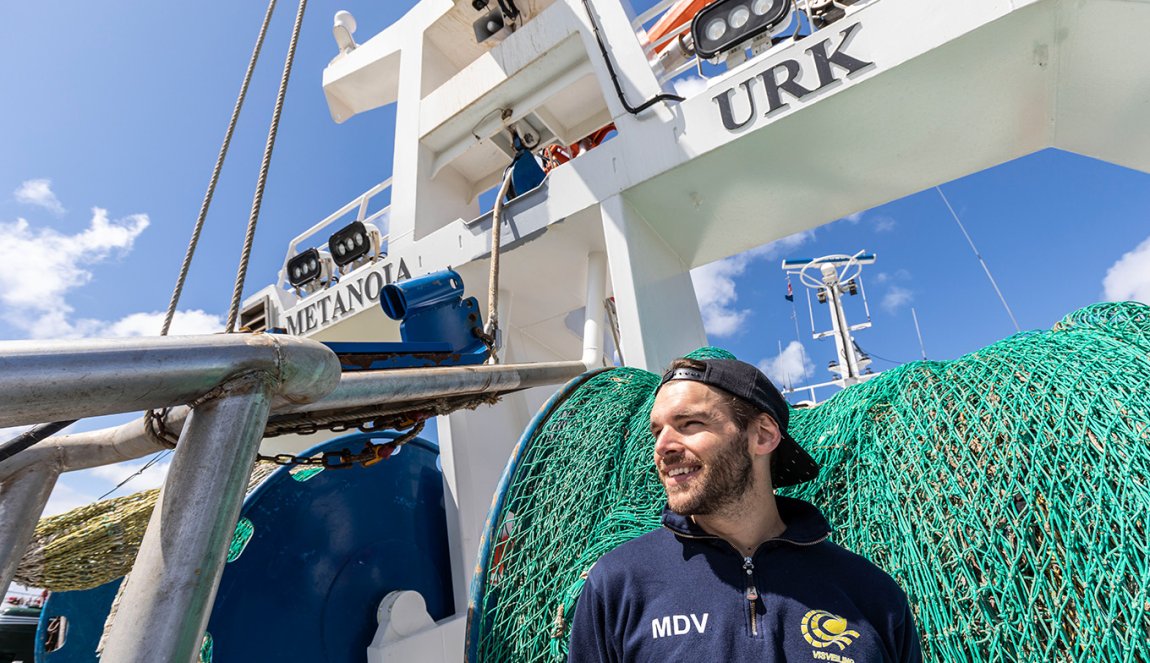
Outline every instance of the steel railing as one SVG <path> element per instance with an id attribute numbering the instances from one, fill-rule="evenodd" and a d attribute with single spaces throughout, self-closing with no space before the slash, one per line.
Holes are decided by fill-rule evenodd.
<path id="1" fill-rule="evenodd" d="M 287 262 L 296 255 L 298 247 L 306 240 L 335 222 L 347 216 L 352 210 L 356 210 L 355 222 L 372 223 L 390 214 L 390 204 L 368 215 L 369 204 L 373 198 L 391 187 L 393 179 L 389 177 L 358 196 L 324 219 L 303 232 L 289 242 L 283 264 L 277 276 L 277 283 L 280 288 L 291 289 L 287 277 Z M 381 243 L 387 240 L 389 233 L 381 231 Z"/>

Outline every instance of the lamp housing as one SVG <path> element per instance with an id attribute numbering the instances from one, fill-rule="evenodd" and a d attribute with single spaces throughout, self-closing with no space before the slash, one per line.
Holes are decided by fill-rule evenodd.
<path id="1" fill-rule="evenodd" d="M 328 245 L 332 260 L 341 268 L 351 264 L 371 254 L 378 253 L 378 232 L 373 228 L 368 228 L 364 222 L 356 221 L 335 232 L 329 239 Z"/>
<path id="2" fill-rule="evenodd" d="M 300 289 L 321 279 L 325 275 L 326 258 L 315 248 L 310 248 L 294 256 L 287 262 L 286 270 L 289 283 L 295 288 Z"/>
<path id="3" fill-rule="evenodd" d="M 706 60 L 731 50 L 763 34 L 788 25 L 793 11 L 793 0 L 721 0 L 704 8 L 695 15 L 691 25 L 691 33 L 697 55 Z"/>

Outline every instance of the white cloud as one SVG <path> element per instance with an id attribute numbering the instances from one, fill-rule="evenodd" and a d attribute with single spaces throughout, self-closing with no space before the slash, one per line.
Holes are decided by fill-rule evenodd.
<path id="1" fill-rule="evenodd" d="M 159 335 L 165 313 L 157 311 L 149 313 L 134 313 L 106 326 L 99 335 L 120 337 L 135 336 L 154 336 Z M 211 314 L 199 309 L 184 311 L 176 311 L 169 333 L 175 335 L 213 334 L 223 331 L 225 322 L 220 316 Z"/>
<path id="2" fill-rule="evenodd" d="M 676 94 L 685 98 L 689 98 L 702 91 L 708 86 L 706 80 L 696 75 L 689 76 L 673 79 L 672 84 Z"/>
<path id="3" fill-rule="evenodd" d="M 863 217 L 864 212 L 857 212 L 846 216 L 841 219 L 849 222 L 853 224 L 857 224 Z"/>
<path id="4" fill-rule="evenodd" d="M 759 367 L 777 386 L 792 386 L 814 374 L 814 367 L 802 344 L 797 341 L 791 341 L 780 354 L 763 360 L 759 363 Z"/>
<path id="5" fill-rule="evenodd" d="M 68 292 L 88 283 L 93 276 L 88 267 L 130 250 L 135 240 L 149 224 L 148 216 L 139 213 L 117 221 L 109 220 L 106 209 L 93 208 L 89 228 L 71 236 L 51 228 L 34 229 L 22 218 L 14 222 L 0 222 L 0 249 L 6 257 L 6 268 L 0 271 L 0 303 L 4 317 L 8 322 L 38 338 L 85 335 L 83 326 L 70 324 L 67 319 L 72 310 L 65 299 Z"/>
<path id="6" fill-rule="evenodd" d="M 905 281 L 910 280 L 911 274 L 908 270 L 900 268 L 893 273 L 883 272 L 878 272 L 874 277 L 875 284 L 882 284 L 894 281 Z"/>
<path id="7" fill-rule="evenodd" d="M 13 222 L 0 222 L 0 249 L 6 257 L 6 269 L 0 271 L 0 319 L 32 339 L 94 337 L 159 336 L 164 313 L 160 312 L 137 312 L 112 321 L 86 318 L 74 320 L 68 298 L 72 292 L 90 283 L 93 277 L 92 269 L 100 264 L 128 253 L 136 240 L 150 223 L 147 214 L 134 214 L 118 220 L 110 220 L 105 209 L 93 208 L 89 228 L 74 234 L 63 233 L 52 228 L 37 228 L 21 217 Z M 172 335 L 208 334 L 223 331 L 224 323 L 221 317 L 198 309 L 177 311 L 170 331 Z"/>
<path id="8" fill-rule="evenodd" d="M 1150 236 L 1134 249 L 1126 253 L 1109 268 L 1103 280 L 1104 294 L 1106 300 L 1113 301 L 1136 300 L 1150 305 Z"/>
<path id="9" fill-rule="evenodd" d="M 78 490 L 64 481 L 59 481 L 55 486 L 43 511 L 42 518 L 60 514 L 96 501 L 99 496 L 95 494 L 91 494 Z"/>
<path id="10" fill-rule="evenodd" d="M 884 310 L 890 313 L 895 313 L 901 308 L 913 301 L 913 293 L 908 289 L 896 285 L 890 287 L 882 299 L 881 304 Z"/>
<path id="11" fill-rule="evenodd" d="M 691 271 L 691 277 L 707 334 L 722 337 L 730 336 L 737 332 L 746 318 L 750 313 L 749 309 L 735 309 L 734 305 L 737 299 L 734 278 L 742 274 L 749 261 L 745 253 L 702 266 Z"/>
<path id="12" fill-rule="evenodd" d="M 718 337 L 728 337 L 738 333 L 751 310 L 737 308 L 736 277 L 742 275 L 753 260 L 777 258 L 783 253 L 800 245 L 813 237 L 813 231 L 804 231 L 733 256 L 691 270 L 691 276 L 707 335 Z"/>
<path id="13" fill-rule="evenodd" d="M 0 318 L 32 338 L 67 338 L 101 336 L 154 336 L 159 334 L 164 312 L 134 313 L 114 321 L 72 318 L 73 308 L 67 301 L 71 292 L 88 284 L 93 278 L 92 268 L 104 262 L 127 254 L 133 247 L 135 241 L 150 223 L 146 214 L 137 214 L 111 221 L 106 210 L 93 207 L 89 228 L 75 234 L 66 234 L 51 228 L 35 228 L 22 218 L 12 222 L 0 222 L 0 249 L 6 257 L 6 269 L 0 271 Z M 207 334 L 222 331 L 224 323 L 220 317 L 197 309 L 176 312 L 170 334 Z"/>
<path id="14" fill-rule="evenodd" d="M 63 214 L 65 210 L 51 188 L 51 181 L 47 179 L 33 179 L 24 181 L 14 192 L 15 199 L 19 202 L 42 207 L 56 214 Z"/>
<path id="15" fill-rule="evenodd" d="M 897 225 L 894 219 L 884 216 L 880 216 L 874 220 L 874 228 L 875 232 L 891 232 Z"/>

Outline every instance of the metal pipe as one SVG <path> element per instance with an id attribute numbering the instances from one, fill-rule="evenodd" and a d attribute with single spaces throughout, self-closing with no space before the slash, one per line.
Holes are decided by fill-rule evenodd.
<path id="1" fill-rule="evenodd" d="M 273 400 L 273 416 L 359 407 L 448 396 L 503 392 L 563 383 L 588 369 L 582 360 L 532 364 L 514 364 L 392 370 L 369 373 L 352 373 L 344 375 L 340 383 L 328 397 L 308 405 L 282 405 Z M 0 481 L 30 466 L 45 465 L 60 473 L 133 460 L 164 449 L 148 432 L 143 418 L 119 426 L 50 438 L 12 458 L 0 463 Z M 166 418 L 166 426 L 173 431 L 180 431 L 191 410 L 184 406 L 171 409 Z"/>
<path id="2" fill-rule="evenodd" d="M 227 551 L 238 518 L 250 470 L 265 427 L 271 403 L 272 380 L 265 375 L 249 375 L 225 385 L 221 396 L 197 405 L 186 424 L 134 566 L 129 577 L 102 658 L 116 662 L 193 661 L 197 656 L 223 569 Z"/>
<path id="3" fill-rule="evenodd" d="M 422 368 L 356 372 L 344 374 L 338 386 L 323 399 L 309 404 L 291 404 L 276 408 L 275 415 L 295 413 L 325 411 L 398 402 L 423 400 L 436 397 L 510 391 L 538 386 L 560 384 L 583 373 L 587 368 L 582 361 L 565 361 L 528 364 L 513 364 Z"/>
<path id="4" fill-rule="evenodd" d="M 68 472 L 133 460 L 167 448 L 148 433 L 144 418 L 140 418 L 119 426 L 49 438 L 15 456 L 0 463 L 0 482 L 29 466 L 40 465 L 51 467 L 58 473 Z M 190 408 L 183 406 L 169 410 L 164 423 L 168 429 L 178 434 L 190 412 Z"/>
<path id="5" fill-rule="evenodd" d="M 268 372 L 279 385 L 276 393 L 288 402 L 305 402 L 330 391 L 338 381 L 339 365 L 332 351 L 312 340 L 271 334 L 231 335 L 54 341 L 28 341 L 0 342 L 0 408 L 0 427 L 22 425 L 166 407 L 192 402 L 231 377 L 253 371 Z"/>
<path id="6" fill-rule="evenodd" d="M 47 466 L 31 466 L 12 476 L 0 480 L 0 589 L 5 594 L 34 533 L 37 524 L 54 486 L 59 473 L 54 468 Z"/>
<path id="7" fill-rule="evenodd" d="M 309 404 L 299 404 L 277 398 L 273 403 L 273 414 L 278 415 L 336 410 L 448 396 L 504 392 L 562 383 L 601 363 L 601 331 L 602 319 L 597 306 L 588 305 L 588 321 L 585 325 L 584 358 L 578 361 L 406 369 L 345 374 L 334 389 L 323 399 Z M 0 464 L 0 481 L 30 466 L 44 464 L 61 473 L 132 460 L 165 448 L 149 435 L 143 418 L 115 427 L 51 438 Z M 190 411 L 188 407 L 172 408 L 165 421 L 170 430 L 180 431 Z M 603 280 L 588 279 L 589 302 L 603 302 Z M 591 258 L 589 274 L 605 276 L 605 268 L 597 268 Z"/>
<path id="8" fill-rule="evenodd" d="M 588 254 L 587 273 L 587 282 L 582 362 L 586 370 L 592 370 L 601 366 L 603 362 L 603 327 L 606 310 L 606 258 L 604 252 L 596 251 Z"/>

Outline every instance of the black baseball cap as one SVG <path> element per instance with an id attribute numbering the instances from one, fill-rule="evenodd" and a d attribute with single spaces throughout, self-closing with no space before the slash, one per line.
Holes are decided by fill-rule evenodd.
<path id="1" fill-rule="evenodd" d="M 778 425 L 782 438 L 775 452 L 772 473 L 772 482 L 775 487 L 790 486 L 808 481 L 818 476 L 819 466 L 814 460 L 788 433 L 789 407 L 782 395 L 770 380 L 755 366 L 735 359 L 690 360 L 704 366 L 702 370 L 685 366 L 670 369 L 663 375 L 659 388 L 672 380 L 687 380 L 699 382 L 718 388 L 749 403 L 757 409 L 770 415 Z"/>

